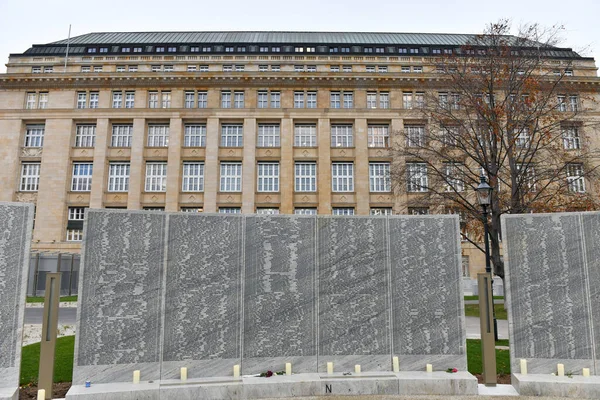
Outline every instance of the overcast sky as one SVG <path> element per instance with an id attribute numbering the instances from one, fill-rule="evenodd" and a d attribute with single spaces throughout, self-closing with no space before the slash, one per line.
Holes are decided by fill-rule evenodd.
<path id="1" fill-rule="evenodd" d="M 23 52 L 33 44 L 46 43 L 67 38 L 68 28 L 72 23 L 72 36 L 93 32 L 118 31 L 163 31 L 240 30 L 347 31 L 461 33 L 480 33 L 487 23 L 510 17 L 514 30 L 523 23 L 536 22 L 546 26 L 558 24 L 565 26 L 563 46 L 579 51 L 585 49 L 584 55 L 600 60 L 600 0 L 582 0 L 575 2 L 552 0 L 503 0 L 499 1 L 479 0 L 416 0 L 411 1 L 321 0 L 284 1 L 280 0 L 171 1 L 159 0 L 104 0 L 100 2 L 64 0 L 0 0 L 0 73 L 4 73 L 9 54 Z"/>

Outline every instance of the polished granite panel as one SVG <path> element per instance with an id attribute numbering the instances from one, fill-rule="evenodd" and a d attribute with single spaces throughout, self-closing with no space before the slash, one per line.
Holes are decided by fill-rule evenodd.
<path id="1" fill-rule="evenodd" d="M 589 293 L 591 316 L 593 336 L 595 347 L 594 351 L 595 355 L 595 375 L 600 374 L 600 212 L 589 212 L 587 213 L 581 213 L 581 218 L 583 230 L 586 261 L 589 279 Z"/>
<path id="2" fill-rule="evenodd" d="M 393 354 L 399 356 L 401 370 L 422 370 L 427 362 L 442 370 L 450 368 L 466 369 L 466 343 L 462 296 L 459 233 L 458 218 L 453 216 L 389 217 L 389 231 L 391 270 L 393 337 Z"/>
<path id="3" fill-rule="evenodd" d="M 179 377 L 179 367 L 188 367 L 190 378 L 209 376 L 224 376 L 231 373 L 233 364 L 241 364 L 241 284 L 243 244 L 243 217 L 194 214 L 173 214 L 169 216 L 168 251 L 166 282 L 163 362 L 170 367 L 162 369 L 162 379 Z"/>
<path id="4" fill-rule="evenodd" d="M 131 380 L 131 372 L 138 364 L 143 366 L 146 380 L 159 379 L 160 364 L 161 306 L 166 226 L 166 214 L 157 212 L 123 212 L 100 210 L 88 210 L 86 218 L 82 262 L 80 270 L 80 287 L 74 379 L 76 385 L 87 379 L 97 382 L 126 381 Z M 118 375 L 119 365 L 128 366 Z M 77 367 L 86 367 L 79 371 Z"/>
<path id="5" fill-rule="evenodd" d="M 387 218 L 359 217 L 350 218 L 338 217 L 318 217 L 318 260 L 319 358 L 334 362 L 343 370 L 353 370 L 353 365 L 352 356 L 359 360 L 367 358 L 372 362 L 371 369 L 389 369 L 389 361 L 391 357 L 391 338 L 388 248 L 386 222 Z M 319 371 L 324 370 L 319 364 Z"/>
<path id="6" fill-rule="evenodd" d="M 18 387 L 21 356 L 21 346 L 25 299 L 33 217 L 33 204 L 0 202 L 0 387 Z"/>
<path id="7" fill-rule="evenodd" d="M 515 215 L 503 217 L 505 254 L 506 292 L 508 311 L 512 371 L 519 371 L 519 359 L 528 359 L 528 372 L 535 374 L 549 374 L 556 371 L 556 363 L 563 363 L 566 371 L 579 371 L 584 367 L 592 368 L 593 352 L 587 270 L 583 248 L 583 236 L 579 213 L 563 213 L 561 214 Z"/>
<path id="8" fill-rule="evenodd" d="M 315 237 L 316 229 L 316 217 L 276 216 L 247 216 L 246 221 L 245 234 L 244 347 L 244 357 L 243 370 L 245 374 L 259 373 L 275 367 L 275 362 L 285 367 L 285 357 L 294 358 L 294 372 L 315 372 L 317 363 L 316 334 L 316 303 L 315 299 L 316 249 Z"/>

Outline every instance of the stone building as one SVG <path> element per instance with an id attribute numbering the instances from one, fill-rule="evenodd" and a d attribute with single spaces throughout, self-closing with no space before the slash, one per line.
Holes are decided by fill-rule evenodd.
<path id="1" fill-rule="evenodd" d="M 34 45 L 23 53 L 10 55 L 6 74 L 0 75 L 0 201 L 35 202 L 36 214 L 32 248 L 39 251 L 78 252 L 85 207 L 201 212 L 353 215 L 427 213 L 427 209 L 408 207 L 420 193 L 394 194 L 387 179 L 391 163 L 390 136 L 419 120 L 406 98 L 417 100 L 423 93 L 423 82 L 444 81 L 434 63 L 439 54 L 455 54 L 471 35 L 431 34 L 256 32 L 170 32 L 122 33 L 90 33 L 48 44 Z M 557 69 L 568 59 L 579 90 L 594 93 L 599 82 L 594 59 L 581 57 L 569 49 L 555 48 Z M 483 255 L 469 244 L 463 243 L 464 276 L 473 275 L 484 267 Z"/>

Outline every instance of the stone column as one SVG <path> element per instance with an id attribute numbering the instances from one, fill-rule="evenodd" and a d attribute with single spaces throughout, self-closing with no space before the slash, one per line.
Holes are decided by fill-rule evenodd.
<path id="1" fill-rule="evenodd" d="M 219 131 L 219 119 L 213 117 L 207 119 L 207 132 L 205 158 L 204 200 L 204 212 L 213 213 L 217 211 L 217 193 L 219 189 L 219 179 L 220 179 L 218 158 L 220 138 Z"/>
<path id="2" fill-rule="evenodd" d="M 354 176 L 356 203 L 356 211 L 357 215 L 369 215 L 369 195 L 370 191 L 369 184 L 369 166 L 368 149 L 367 126 L 367 119 L 355 119 L 354 129 L 355 149 L 355 167 Z"/>
<path id="3" fill-rule="evenodd" d="M 181 184 L 180 177 L 182 169 L 181 160 L 181 144 L 183 133 L 183 124 L 181 118 L 171 118 L 170 122 L 169 137 L 167 171 L 167 186 L 165 211 L 172 212 L 178 211 L 179 197 Z"/>
<path id="4" fill-rule="evenodd" d="M 256 165 L 255 157 L 256 149 L 256 119 L 252 118 L 244 118 L 243 135 L 243 151 L 242 174 L 242 213 L 247 214 L 255 212 L 254 207 L 255 201 L 256 173 L 255 175 Z"/>
<path id="5" fill-rule="evenodd" d="M 146 143 L 146 126 L 145 119 L 141 118 L 136 118 L 133 122 L 133 130 L 130 165 L 130 183 L 127 208 L 131 210 L 139 210 L 141 207 L 141 195 L 144 190 L 145 173 L 144 150 Z"/>
<path id="6" fill-rule="evenodd" d="M 9 202 L 14 201 L 15 192 L 19 190 L 20 186 L 20 176 L 21 166 L 19 158 L 24 139 L 21 134 L 23 127 L 22 121 L 17 119 L 2 119 L 0 122 L 0 149 L 0 171 L 3 171 L 0 175 L 0 201 Z"/>
<path id="7" fill-rule="evenodd" d="M 330 120 L 327 118 L 322 118 L 318 120 L 317 130 L 318 148 L 317 182 L 318 186 L 318 197 L 319 201 L 318 210 L 318 214 L 330 215 L 332 211 L 331 208 L 331 155 Z"/>
<path id="8" fill-rule="evenodd" d="M 392 149 L 396 149 L 400 146 L 404 146 L 404 142 L 402 134 L 404 128 L 403 125 L 403 120 L 399 118 L 393 118 L 389 127 L 390 141 L 390 145 Z M 394 215 L 402 212 L 406 212 L 407 196 L 406 194 L 400 195 L 397 188 L 394 190 L 394 185 L 391 186 L 394 191 L 394 205 L 393 209 Z M 392 171 L 397 170 L 405 165 L 405 159 L 402 157 L 393 157 L 391 168 Z M 402 180 L 397 184 L 406 186 L 405 177 L 398 176 L 397 179 Z M 397 154 L 397 150 L 392 152 Z M 402 193 L 406 193 L 404 190 Z"/>
<path id="9" fill-rule="evenodd" d="M 281 122 L 280 132 L 281 136 L 281 149 L 280 172 L 280 190 L 281 196 L 280 213 L 285 214 L 293 214 L 294 178 L 294 165 L 293 154 L 294 132 L 293 120 L 290 118 L 283 118 Z"/>
<path id="10" fill-rule="evenodd" d="M 107 167 L 107 148 L 110 142 L 111 133 L 110 130 L 110 121 L 106 118 L 97 119 L 96 130 L 96 134 L 93 165 L 92 187 L 90 197 L 90 208 L 102 208 L 103 202 L 104 189 L 106 184 Z"/>

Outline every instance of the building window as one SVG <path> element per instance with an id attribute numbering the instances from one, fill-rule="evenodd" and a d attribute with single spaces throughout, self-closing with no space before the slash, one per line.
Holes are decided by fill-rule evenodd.
<path id="1" fill-rule="evenodd" d="M 223 65 L 222 67 L 222 71 L 225 72 L 232 72 L 233 70 L 233 65 Z"/>
<path id="2" fill-rule="evenodd" d="M 218 212 L 224 214 L 241 214 L 241 208 L 237 207 L 219 207 L 219 208 Z"/>
<path id="3" fill-rule="evenodd" d="M 204 211 L 203 208 L 199 207 L 180 207 L 180 212 L 189 213 L 201 213 Z"/>
<path id="4" fill-rule="evenodd" d="M 99 100 L 99 92 L 90 92 L 89 104 L 89 108 L 92 109 L 96 109 L 98 108 Z"/>
<path id="5" fill-rule="evenodd" d="M 77 109 L 85 109 L 87 106 L 87 92 L 78 92 L 77 95 Z"/>
<path id="6" fill-rule="evenodd" d="M 425 145 L 425 127 L 416 125 L 407 125 L 404 127 L 406 139 L 406 143 L 408 147 L 421 147 Z"/>
<path id="7" fill-rule="evenodd" d="M 445 162 L 444 166 L 445 192 L 460 192 L 464 191 L 465 186 L 464 181 L 462 177 L 462 165 L 458 163 L 450 162 Z"/>
<path id="8" fill-rule="evenodd" d="M 340 72 L 340 68 L 338 64 L 338 66 L 335 66 L 331 65 L 330 68 L 330 72 Z"/>
<path id="9" fill-rule="evenodd" d="M 199 68 L 199 72 L 208 72 L 209 70 L 209 66 L 207 65 L 200 65 Z"/>
<path id="10" fill-rule="evenodd" d="M 119 92 L 113 92 L 112 97 L 112 108 L 121 108 L 122 106 L 123 96 L 122 92 L 118 91 Z"/>
<path id="11" fill-rule="evenodd" d="M 86 147 L 90 148 L 95 146 L 95 141 L 96 125 L 90 124 L 84 125 L 77 125 L 76 128 L 75 147 Z"/>
<path id="12" fill-rule="evenodd" d="M 222 91 L 221 94 L 221 108 L 231 108 L 231 92 L 229 91 Z"/>
<path id="13" fill-rule="evenodd" d="M 331 147 L 353 147 L 353 125 L 331 125 Z"/>
<path id="14" fill-rule="evenodd" d="M 575 112 L 579 111 L 579 97 L 576 95 L 570 95 L 569 98 L 569 107 L 570 111 Z"/>
<path id="15" fill-rule="evenodd" d="M 577 126 L 567 126 L 562 128 L 562 133 L 563 143 L 564 149 L 569 150 L 580 149 L 581 147 L 580 139 L 579 130 Z"/>
<path id="16" fill-rule="evenodd" d="M 258 108 L 267 108 L 268 106 L 268 91 L 259 91 L 257 95 L 257 102 Z"/>
<path id="17" fill-rule="evenodd" d="M 271 65 L 271 71 L 274 72 L 280 72 L 281 70 L 281 69 L 280 65 Z"/>
<path id="18" fill-rule="evenodd" d="M 514 132 L 514 134 L 515 146 L 521 148 L 526 148 L 530 146 L 530 140 L 529 129 L 526 127 L 518 127 L 520 128 L 516 128 L 516 132 Z"/>
<path id="19" fill-rule="evenodd" d="M 167 187 L 166 183 L 167 177 L 167 162 L 146 162 L 146 168 L 145 191 L 148 192 L 165 192 Z"/>
<path id="20" fill-rule="evenodd" d="M 24 147 L 43 147 L 43 142 L 45 129 L 45 125 L 27 125 L 26 127 Z"/>
<path id="21" fill-rule="evenodd" d="M 221 162 L 220 167 L 220 192 L 241 192 L 242 174 L 242 166 L 241 162 Z"/>
<path id="22" fill-rule="evenodd" d="M 26 109 L 36 109 L 37 93 L 33 92 L 28 92 L 26 96 Z"/>
<path id="23" fill-rule="evenodd" d="M 386 162 L 381 163 L 369 163 L 369 172 L 370 192 L 387 192 L 391 191 L 390 170 L 390 163 Z"/>
<path id="24" fill-rule="evenodd" d="M 366 72 L 369 73 L 374 73 L 375 71 L 375 66 L 366 66 Z"/>
<path id="25" fill-rule="evenodd" d="M 371 208 L 370 211 L 370 215 L 375 216 L 382 216 L 393 215 L 393 212 L 391 207 L 380 207 L 378 208 Z"/>
<path id="26" fill-rule="evenodd" d="M 71 186 L 71 191 L 91 191 L 92 181 L 93 163 L 74 163 L 73 166 L 73 170 Z"/>
<path id="27" fill-rule="evenodd" d="M 295 192 L 317 192 L 317 166 L 315 162 L 295 162 Z"/>
<path id="28" fill-rule="evenodd" d="M 204 163 L 200 162 L 183 162 L 182 187 L 182 192 L 202 192 L 204 183 Z"/>
<path id="29" fill-rule="evenodd" d="M 202 124 L 186 124 L 184 130 L 184 147 L 206 147 L 206 125 Z"/>
<path id="30" fill-rule="evenodd" d="M 161 100 L 162 108 L 170 108 L 171 106 L 171 92 L 169 91 L 165 91 L 161 92 Z"/>
<path id="31" fill-rule="evenodd" d="M 378 66 L 377 69 L 379 73 L 387 73 L 388 71 L 388 67 L 386 66 Z"/>
<path id="32" fill-rule="evenodd" d="M 350 216 L 355 214 L 355 211 L 353 207 L 333 207 L 332 210 L 332 215 L 341 216 Z"/>
<path id="33" fill-rule="evenodd" d="M 294 214 L 297 215 L 317 215 L 317 208 L 295 208 L 294 210 Z"/>
<path id="34" fill-rule="evenodd" d="M 143 210 L 146 211 L 153 211 L 164 212 L 165 210 L 165 208 L 163 207 L 143 207 Z"/>
<path id="35" fill-rule="evenodd" d="M 101 72 L 103 71 L 103 67 L 101 66 L 94 66 L 93 68 L 94 72 Z"/>
<path id="36" fill-rule="evenodd" d="M 151 72 L 160 72 L 162 70 L 162 66 L 160 65 L 152 65 L 151 68 Z"/>
<path id="37" fill-rule="evenodd" d="M 81 241 L 83 238 L 83 224 L 85 213 L 85 207 L 69 207 L 68 211 L 67 232 L 66 241 Z"/>
<path id="38" fill-rule="evenodd" d="M 572 164 L 567 164 L 566 168 L 567 180 L 568 188 L 570 192 L 579 193 L 585 193 L 585 183 L 583 169 L 583 165 L 578 163 L 570 163 Z"/>
<path id="39" fill-rule="evenodd" d="M 37 109 L 46 109 L 48 104 L 48 92 L 42 92 L 38 93 L 34 92 L 29 92 L 26 96 L 26 109 L 36 109 L 36 100 L 37 102 Z"/>
<path id="40" fill-rule="evenodd" d="M 354 164 L 350 162 L 351 163 L 340 162 L 332 163 L 332 192 L 353 192 L 354 190 L 353 170 Z"/>
<path id="41" fill-rule="evenodd" d="M 331 92 L 330 95 L 330 108 L 337 109 L 341 108 L 341 93 L 339 92 Z"/>
<path id="42" fill-rule="evenodd" d="M 195 104 L 195 92 L 193 91 L 186 91 L 184 95 L 184 107 L 189 109 L 190 108 L 194 108 Z"/>
<path id="43" fill-rule="evenodd" d="M 120 162 L 109 163 L 108 192 L 127 192 L 129 188 L 130 169 L 130 165 L 127 161 L 126 163 Z"/>
<path id="44" fill-rule="evenodd" d="M 221 147 L 243 147 L 243 124 L 223 124 L 221 131 Z"/>
<path id="45" fill-rule="evenodd" d="M 344 92 L 343 95 L 343 107 L 347 109 L 349 108 L 353 108 L 353 92 Z"/>
<path id="46" fill-rule="evenodd" d="M 40 66 L 33 66 L 31 70 L 32 73 L 34 74 L 38 74 L 42 72 L 42 67 Z M 85 67 L 82 67 L 82 71 L 83 69 Z M 82 72 L 84 72 L 83 70 Z"/>
<path id="47" fill-rule="evenodd" d="M 117 66 L 116 68 L 116 72 L 124 72 L 126 71 L 126 67 L 124 66 Z"/>
<path id="48" fill-rule="evenodd" d="M 234 108 L 244 108 L 244 92 L 242 91 L 238 91 L 234 92 Z"/>
<path id="49" fill-rule="evenodd" d="M 22 163 L 21 170 L 20 191 L 34 192 L 38 191 L 39 187 L 40 165 L 39 161 L 38 163 Z"/>
<path id="50" fill-rule="evenodd" d="M 294 128 L 294 146 L 299 147 L 316 147 L 317 145 L 316 124 L 296 124 Z"/>
<path id="51" fill-rule="evenodd" d="M 169 125 L 164 124 L 156 125 L 148 125 L 148 138 L 147 147 L 168 147 L 169 135 Z"/>
<path id="52" fill-rule="evenodd" d="M 257 192 L 279 192 L 279 162 L 259 162 L 257 166 L 258 166 L 257 181 Z"/>
<path id="53" fill-rule="evenodd" d="M 38 105 L 38 109 L 45 109 L 47 108 L 49 95 L 47 92 L 40 92 L 39 95 Z"/>
<path id="54" fill-rule="evenodd" d="M 352 65 L 345 65 L 341 68 L 343 68 L 343 72 L 346 73 L 352 72 Z"/>
<path id="55" fill-rule="evenodd" d="M 294 108 L 304 108 L 304 99 L 305 93 L 302 91 L 295 91 L 294 94 Z"/>
<path id="56" fill-rule="evenodd" d="M 187 68 L 187 72 L 196 72 L 197 70 L 197 66 L 195 65 L 188 65 Z"/>
<path id="57" fill-rule="evenodd" d="M 429 213 L 429 208 L 425 207 L 408 207 L 408 214 L 411 215 L 428 215 Z"/>
<path id="58" fill-rule="evenodd" d="M 201 93 L 200 90 L 197 94 L 198 98 L 198 108 L 207 108 L 207 95 L 208 95 L 206 91 L 202 91 Z"/>
<path id="59" fill-rule="evenodd" d="M 302 65 L 295 65 L 294 68 L 294 72 L 303 72 L 305 71 L 305 67 Z"/>
<path id="60" fill-rule="evenodd" d="M 271 97 L 270 107 L 273 108 L 280 108 L 281 106 L 281 96 L 279 91 L 273 91 L 270 93 Z"/>
<path id="61" fill-rule="evenodd" d="M 258 134 L 257 147 L 280 147 L 280 128 L 279 124 L 258 124 Z"/>
<path id="62" fill-rule="evenodd" d="M 461 263 L 462 267 L 462 277 L 465 278 L 470 278 L 470 260 L 468 255 L 462 255 L 462 259 Z"/>
<path id="63" fill-rule="evenodd" d="M 428 184 L 427 167 L 425 163 L 407 163 L 407 192 L 426 192 L 428 189 Z"/>
<path id="64" fill-rule="evenodd" d="M 304 91 L 294 91 L 294 108 L 316 108 L 317 104 L 317 95 L 316 91 L 309 91 L 305 93 Z"/>
<path id="65" fill-rule="evenodd" d="M 112 126 L 111 147 L 130 148 L 131 144 L 132 137 L 133 125 L 129 124 L 121 124 Z"/>
<path id="66" fill-rule="evenodd" d="M 258 67 L 259 72 L 267 72 L 268 70 L 268 65 L 259 65 L 259 69 Z"/>
<path id="67" fill-rule="evenodd" d="M 368 147 L 381 147 L 385 148 L 389 147 L 389 125 L 368 125 Z"/>
<path id="68" fill-rule="evenodd" d="M 131 91 L 126 91 L 125 94 L 125 108 L 130 109 L 134 108 L 135 100 L 135 92 Z"/>
<path id="69" fill-rule="evenodd" d="M 403 108 L 406 109 L 412 109 L 413 107 L 413 93 L 411 92 L 404 92 L 403 95 Z"/>
<path id="70" fill-rule="evenodd" d="M 148 107 L 152 109 L 158 108 L 158 99 L 159 95 L 158 92 L 154 91 L 150 91 L 149 93 L 148 91 Z"/>
<path id="71" fill-rule="evenodd" d="M 257 208 L 256 210 L 256 214 L 261 215 L 278 215 L 279 213 L 279 209 L 277 208 L 266 208 L 262 207 L 264 208 Z"/>
<path id="72" fill-rule="evenodd" d="M 55 72 L 53 70 L 53 66 L 45 66 L 43 70 L 44 73 L 51 73 Z"/>

